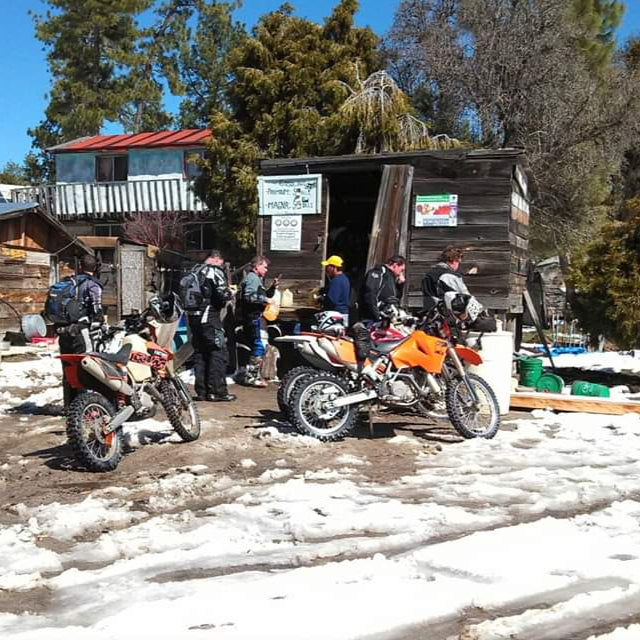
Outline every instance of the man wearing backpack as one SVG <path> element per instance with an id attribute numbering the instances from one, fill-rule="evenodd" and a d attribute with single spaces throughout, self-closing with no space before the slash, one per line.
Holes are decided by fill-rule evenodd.
<path id="1" fill-rule="evenodd" d="M 50 288 L 45 305 L 45 314 L 53 323 L 59 338 L 60 354 L 85 353 L 93 350 L 93 346 L 89 333 L 92 323 L 102 323 L 104 319 L 102 303 L 102 285 L 94 275 L 96 268 L 96 259 L 89 255 L 83 255 L 80 261 L 79 274 L 62 279 Z M 64 378 L 64 362 L 63 365 L 63 395 L 65 411 L 73 397 L 73 391 Z"/>
<path id="2" fill-rule="evenodd" d="M 235 400 L 236 396 L 228 392 L 226 377 L 228 362 L 228 353 L 223 325 L 221 318 L 221 312 L 233 296 L 228 284 L 226 274 L 223 268 L 224 261 L 220 252 L 213 249 L 203 264 L 196 265 L 181 281 L 181 293 L 187 316 L 195 353 L 195 399 L 199 401 L 205 400 L 218 402 Z"/>

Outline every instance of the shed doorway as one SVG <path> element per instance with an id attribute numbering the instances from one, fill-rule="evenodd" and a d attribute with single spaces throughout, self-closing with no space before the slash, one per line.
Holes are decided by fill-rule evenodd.
<path id="1" fill-rule="evenodd" d="M 330 175 L 330 199 L 326 256 L 339 255 L 345 260 L 345 272 L 351 281 L 352 291 L 359 291 L 366 272 L 371 233 L 381 180 L 381 171 L 376 170 L 368 172 L 340 173 Z"/>

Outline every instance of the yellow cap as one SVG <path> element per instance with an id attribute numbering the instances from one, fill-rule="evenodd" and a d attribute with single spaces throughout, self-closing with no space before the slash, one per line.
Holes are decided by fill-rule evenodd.
<path id="1" fill-rule="evenodd" d="M 343 260 L 340 256 L 332 255 L 328 259 L 321 262 L 322 266 L 329 266 L 329 265 L 341 268 L 343 267 Z"/>

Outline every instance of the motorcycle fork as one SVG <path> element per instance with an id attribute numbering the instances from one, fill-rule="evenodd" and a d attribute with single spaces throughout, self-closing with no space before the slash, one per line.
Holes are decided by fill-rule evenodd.
<path id="1" fill-rule="evenodd" d="M 453 347 L 448 347 L 447 354 L 453 363 L 457 372 L 463 381 L 469 393 L 476 408 L 478 408 L 480 402 L 477 394 L 470 382 L 463 364 Z"/>

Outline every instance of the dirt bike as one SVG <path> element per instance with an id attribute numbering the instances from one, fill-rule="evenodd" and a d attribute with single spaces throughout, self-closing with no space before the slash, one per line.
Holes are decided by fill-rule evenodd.
<path id="1" fill-rule="evenodd" d="M 135 313 L 125 319 L 124 328 L 109 328 L 102 337 L 107 342 L 118 331 L 124 331 L 122 346 L 116 354 L 97 351 L 81 354 L 66 354 L 59 356 L 63 362 L 65 380 L 73 390 L 75 396 L 68 407 L 66 428 L 68 439 L 76 457 L 89 469 L 95 471 L 109 471 L 115 469 L 122 458 L 122 425 L 131 419 L 149 417 L 154 414 L 158 403 L 163 407 L 171 425 L 184 441 L 195 441 L 200 435 L 200 416 L 188 390 L 176 373 L 193 352 L 191 344 L 187 342 L 174 353 L 170 347 L 182 311 L 176 298 L 167 299 L 153 298 L 148 309 L 140 313 Z"/>
<path id="2" fill-rule="evenodd" d="M 313 331 L 275 338 L 276 342 L 292 343 L 299 355 L 309 364 L 300 365 L 289 370 L 282 378 L 277 394 L 278 407 L 289 421 L 293 419 L 289 399 L 293 388 L 303 377 L 323 371 L 328 371 L 343 376 L 353 386 L 357 378 L 357 374 L 349 368 L 332 360 L 327 352 L 318 342 L 318 338 L 324 335 L 342 336 L 346 334 L 346 327 L 333 332 L 324 330 L 321 323 Z M 370 340 L 383 348 L 385 344 L 403 339 L 413 331 L 416 318 L 400 310 L 394 308 L 378 322 L 372 323 L 368 328 Z M 412 408 L 425 417 L 446 418 L 447 414 L 444 404 L 444 397 L 441 393 L 439 397 L 431 395 L 426 399 L 422 398 L 412 405 Z"/>
<path id="3" fill-rule="evenodd" d="M 419 403 L 444 396 L 447 414 L 454 427 L 465 438 L 494 438 L 500 424 L 499 408 L 494 392 L 484 379 L 465 370 L 465 363 L 479 365 L 483 360 L 476 351 L 464 345 L 459 328 L 463 324 L 442 305 L 438 305 L 421 319 L 420 323 L 410 335 L 382 343 L 371 342 L 363 353 L 362 344 L 348 338 L 327 336 L 299 337 L 323 364 L 324 371 L 310 372 L 298 379 L 289 396 L 289 413 L 295 427 L 302 433 L 325 441 L 343 438 L 353 427 L 358 407 L 373 402 L 392 408 L 414 407 Z M 341 373 L 345 370 L 351 372 L 351 379 Z"/>

